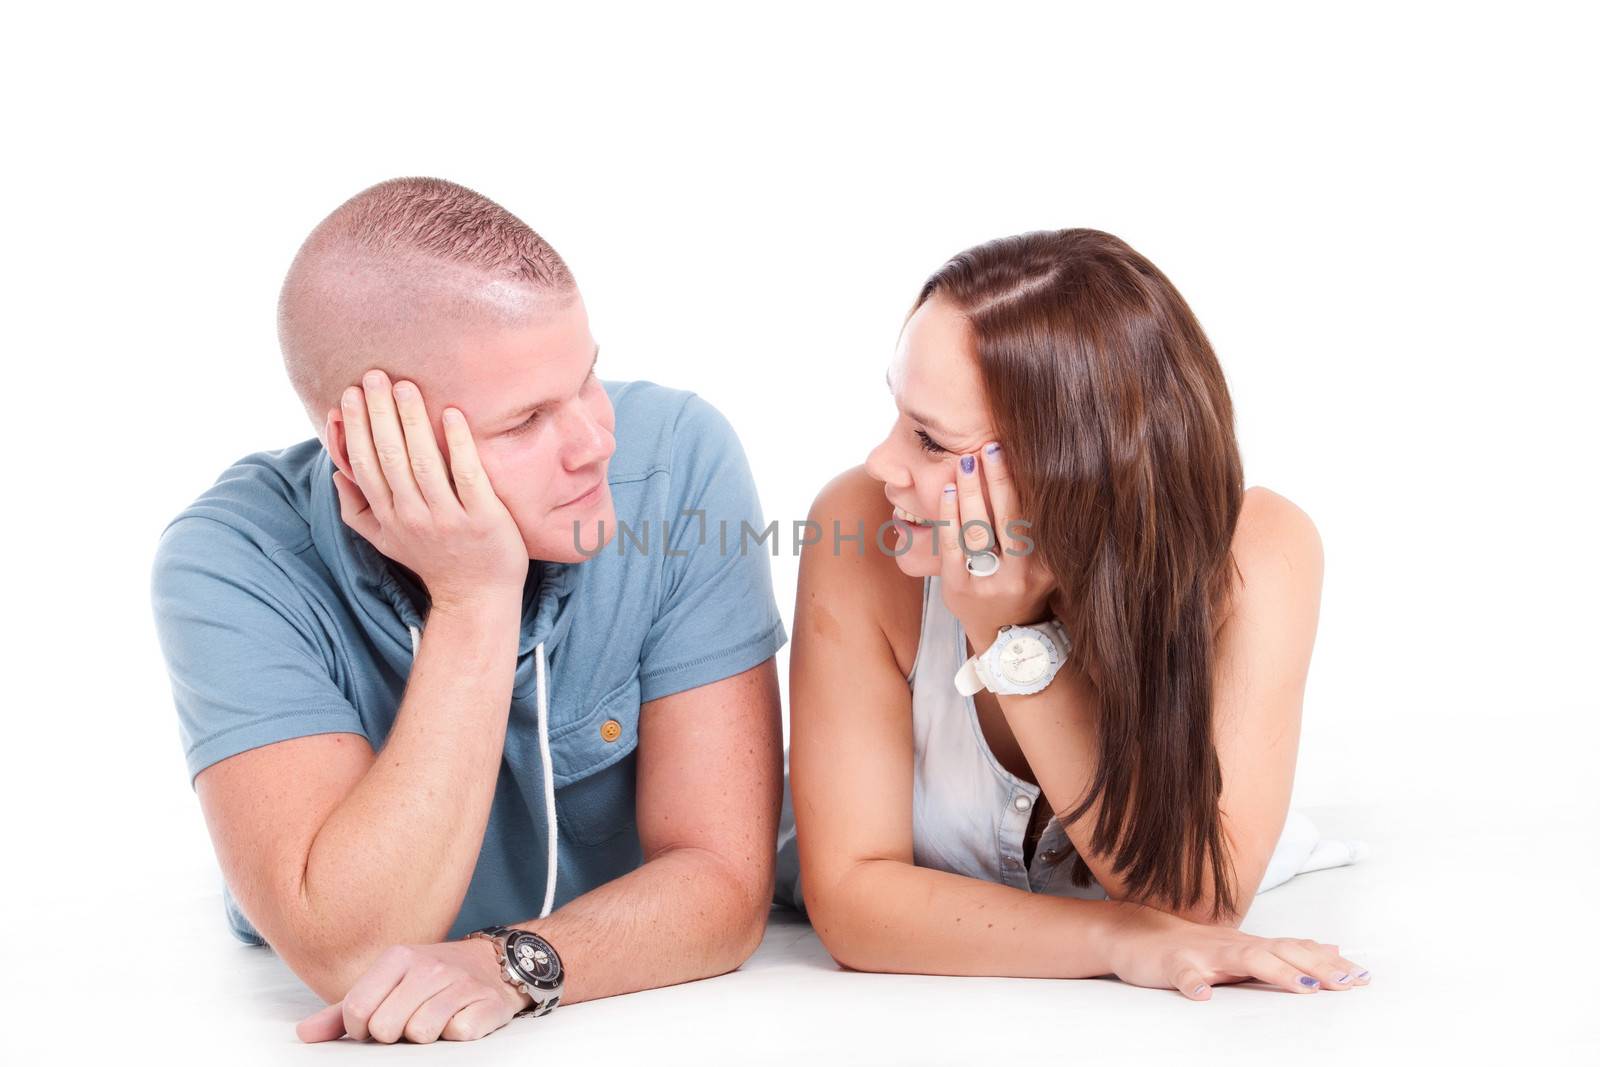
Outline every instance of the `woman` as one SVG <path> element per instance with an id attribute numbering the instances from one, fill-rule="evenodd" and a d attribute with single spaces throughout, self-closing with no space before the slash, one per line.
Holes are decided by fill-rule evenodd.
<path id="1" fill-rule="evenodd" d="M 1066 978 L 1106 975 L 1207 1000 L 1211 985 L 1256 979 L 1301 993 L 1367 984 L 1367 971 L 1313 940 L 1255 938 L 1236 929 L 1254 894 L 1301 871 L 1353 858 L 1289 808 L 1301 707 L 1320 599 L 1322 549 L 1312 521 L 1290 501 L 1258 486 L 1245 491 L 1229 396 L 1218 362 L 1185 300 L 1150 262 L 1112 235 L 1080 228 L 997 239 L 957 255 L 926 281 L 905 324 L 887 379 L 900 413 L 885 441 L 821 491 L 810 515 L 825 535 L 802 555 L 791 660 L 791 832 L 782 836 L 779 901 L 804 908 L 832 957 L 855 970 Z"/>

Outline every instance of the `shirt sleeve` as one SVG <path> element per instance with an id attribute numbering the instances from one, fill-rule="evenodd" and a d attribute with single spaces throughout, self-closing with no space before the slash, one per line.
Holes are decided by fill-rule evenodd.
<path id="1" fill-rule="evenodd" d="M 669 536 L 656 615 L 642 645 L 639 700 L 644 702 L 726 678 L 764 662 L 781 648 L 788 638 L 773 593 L 770 558 L 777 540 L 776 532 L 757 542 L 766 529 L 755 484 L 742 445 L 730 423 L 713 405 L 692 393 L 679 415 L 673 434 L 671 471 L 673 512 L 667 516 Z"/>
<path id="2" fill-rule="evenodd" d="M 152 567 L 150 591 L 158 638 L 168 670 L 190 782 L 206 767 L 238 752 L 298 736 L 334 732 L 365 733 L 357 711 L 334 680 L 332 652 L 315 639 L 315 621 L 293 580 L 269 552 L 226 524 L 210 518 L 191 516 L 178 518 L 162 534 Z"/>

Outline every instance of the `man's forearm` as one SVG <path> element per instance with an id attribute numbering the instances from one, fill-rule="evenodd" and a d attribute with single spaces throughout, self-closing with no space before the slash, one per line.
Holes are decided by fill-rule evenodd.
<path id="1" fill-rule="evenodd" d="M 743 963 L 760 943 L 772 899 L 772 873 L 759 876 L 703 848 L 676 848 L 663 851 L 639 867 L 572 900 L 543 919 L 530 919 L 513 924 L 541 934 L 559 951 L 567 975 L 562 1004 L 595 999 L 700 979 L 728 972 Z"/>
<path id="2" fill-rule="evenodd" d="M 458 913 L 476 864 L 497 783 L 515 669 L 521 591 L 508 590 L 505 595 L 464 610 L 431 610 L 394 725 L 371 767 L 324 823 L 311 843 L 301 885 L 298 964 L 325 977 L 318 992 L 338 994 L 367 968 L 377 954 L 393 944 L 441 942 Z"/>

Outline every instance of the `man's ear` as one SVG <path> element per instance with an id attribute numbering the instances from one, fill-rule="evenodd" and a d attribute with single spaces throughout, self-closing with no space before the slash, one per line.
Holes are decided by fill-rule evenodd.
<path id="1" fill-rule="evenodd" d="M 325 419 L 322 436 L 323 443 L 337 469 L 343 472 L 347 479 L 355 483 L 348 457 L 345 434 L 345 425 L 340 412 L 335 409 L 330 409 Z"/>

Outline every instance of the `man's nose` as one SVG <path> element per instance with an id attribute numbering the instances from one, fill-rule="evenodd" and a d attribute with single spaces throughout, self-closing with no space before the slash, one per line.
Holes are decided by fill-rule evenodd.
<path id="1" fill-rule="evenodd" d="M 564 427 L 566 448 L 566 465 L 571 469 L 577 469 L 608 458 L 615 449 L 615 438 L 584 404 L 579 403 L 573 408 Z"/>

